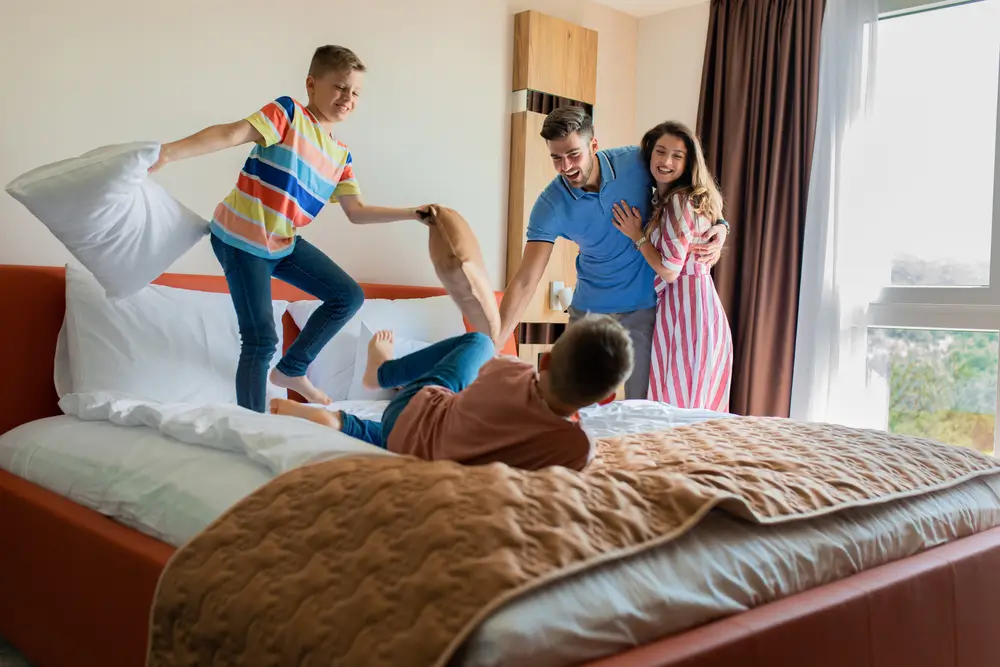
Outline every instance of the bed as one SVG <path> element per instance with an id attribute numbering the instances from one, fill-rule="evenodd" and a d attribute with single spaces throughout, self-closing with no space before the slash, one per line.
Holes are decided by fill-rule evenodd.
<path id="1" fill-rule="evenodd" d="M 802 523 L 760 529 L 715 512 L 685 538 L 660 549 L 545 587 L 498 610 L 469 638 L 455 664 L 648 665 L 991 665 L 1000 663 L 1000 643 L 991 629 L 991 612 L 1000 596 L 994 573 L 1000 559 L 1000 477 L 987 476 L 932 495 Z M 150 605 L 159 576 L 174 550 L 242 496 L 268 481 L 270 472 L 237 453 L 216 451 L 176 441 L 147 426 L 126 427 L 59 414 L 52 361 L 63 316 L 65 287 L 62 268 L 0 267 L 0 303 L 12 324 L 2 329 L 9 369 L 0 428 L 0 520 L 6 547 L 0 551 L 0 586 L 6 602 L 0 608 L 0 632 L 40 667 L 89 663 L 112 667 L 144 664 Z M 595 436 L 696 422 L 720 416 L 641 403 L 617 403 L 588 410 L 584 420 Z M 166 275 L 158 282 L 188 289 L 224 291 L 222 278 Z M 439 294 L 435 289 L 365 286 L 368 297 L 416 298 Z M 345 404 L 349 409 L 379 414 L 378 400 Z M 279 298 L 302 299 L 301 295 L 280 287 Z M 294 336 L 294 324 L 285 319 L 287 333 Z"/>

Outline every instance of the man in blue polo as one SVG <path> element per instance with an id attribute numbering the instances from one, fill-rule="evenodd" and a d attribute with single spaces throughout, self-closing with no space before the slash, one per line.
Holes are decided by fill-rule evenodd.
<path id="1" fill-rule="evenodd" d="M 656 303 L 653 270 L 631 241 L 613 225 L 612 206 L 623 201 L 640 210 L 643 220 L 649 220 L 654 180 L 637 146 L 599 150 L 590 116 L 581 107 L 563 107 L 550 112 L 543 124 L 541 134 L 549 149 L 557 175 L 536 200 L 530 214 L 526 244 L 518 270 L 507 286 L 500 309 L 502 324 L 499 340 L 506 340 L 517 325 L 550 259 L 555 240 L 561 236 L 577 244 L 581 251 L 576 261 L 577 281 L 570 311 L 570 324 L 590 312 L 613 315 L 629 330 L 635 350 L 634 371 L 625 384 L 626 399 L 647 399 Z M 729 230 L 725 221 L 719 221 L 692 250 L 700 261 L 712 264 L 717 260 Z"/>

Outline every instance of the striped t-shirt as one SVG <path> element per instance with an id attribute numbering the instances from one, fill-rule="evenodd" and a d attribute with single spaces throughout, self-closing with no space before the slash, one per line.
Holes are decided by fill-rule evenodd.
<path id="1" fill-rule="evenodd" d="M 252 149 L 240 173 L 236 186 L 216 208 L 210 227 L 213 233 L 227 244 L 264 258 L 280 258 L 290 253 L 294 246 L 296 228 L 309 224 L 329 201 L 335 203 L 340 196 L 361 194 L 353 172 L 352 157 L 346 145 L 330 136 L 305 106 L 289 97 L 280 97 L 245 119 L 263 135 L 263 142 Z"/>

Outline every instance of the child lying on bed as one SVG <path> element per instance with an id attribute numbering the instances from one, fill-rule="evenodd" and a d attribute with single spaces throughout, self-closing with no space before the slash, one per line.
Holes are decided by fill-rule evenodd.
<path id="1" fill-rule="evenodd" d="M 482 333 L 471 333 L 445 340 L 395 360 L 391 331 L 378 331 L 369 343 L 368 360 L 363 382 L 367 388 L 401 388 L 384 411 L 381 423 L 363 420 L 343 411 L 334 412 L 284 399 L 272 400 L 270 412 L 309 419 L 398 454 L 411 455 L 427 460 L 448 459 L 467 464 L 500 462 L 527 470 L 555 465 L 582 470 L 593 456 L 593 442 L 579 424 L 578 410 L 608 397 L 632 373 L 633 351 L 628 332 L 612 317 L 591 315 L 568 327 L 550 351 L 541 358 L 538 372 L 529 364 L 512 356 L 496 356 L 492 340 Z"/>

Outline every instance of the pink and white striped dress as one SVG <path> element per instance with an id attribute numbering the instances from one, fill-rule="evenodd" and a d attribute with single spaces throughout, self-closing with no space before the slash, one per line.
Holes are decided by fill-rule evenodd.
<path id="1" fill-rule="evenodd" d="M 660 224 L 651 234 L 650 241 L 660 252 L 663 266 L 679 273 L 676 280 L 669 284 L 657 275 L 654 281 L 657 297 L 657 309 L 652 352 L 649 399 L 684 408 L 700 408 L 718 411 L 729 411 L 733 348 L 730 327 L 708 267 L 689 253 L 690 245 L 712 226 L 709 220 L 696 212 L 683 195 L 673 195 L 663 209 Z"/>

